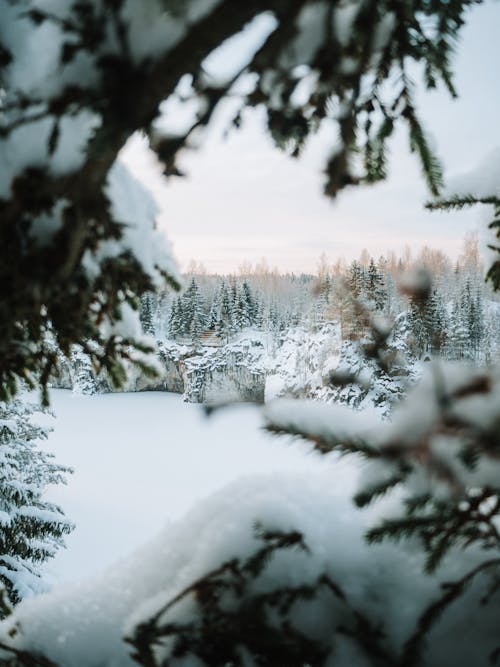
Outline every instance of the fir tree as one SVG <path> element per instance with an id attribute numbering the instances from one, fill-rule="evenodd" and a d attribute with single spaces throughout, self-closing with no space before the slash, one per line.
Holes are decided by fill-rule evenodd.
<path id="1" fill-rule="evenodd" d="M 255 325 L 257 314 L 257 303 L 256 303 L 249 283 L 245 280 L 242 284 L 238 286 L 236 307 L 235 310 L 235 315 L 237 326 L 240 329 Z"/>
<path id="2" fill-rule="evenodd" d="M 69 360 L 70 364 L 70 371 L 72 387 L 74 392 L 87 395 L 93 395 L 98 393 L 98 386 L 90 355 L 80 346 L 75 345 L 72 348 Z"/>
<path id="3" fill-rule="evenodd" d="M 220 283 L 213 297 L 210 308 L 207 320 L 208 329 L 211 331 L 215 331 L 220 315 L 220 298 L 221 294 L 220 292 L 221 288 Z"/>
<path id="4" fill-rule="evenodd" d="M 220 288 L 220 292 L 219 297 L 220 301 L 220 305 L 216 327 L 217 336 L 226 341 L 227 343 L 236 330 L 234 319 L 234 306 L 232 296 L 232 289 L 227 287 L 226 281 L 222 281 Z"/>
<path id="5" fill-rule="evenodd" d="M 373 302 L 374 308 L 379 311 L 383 311 L 386 307 L 387 295 L 384 285 L 384 279 L 382 274 L 377 267 L 372 257 L 370 260 L 366 275 L 366 283 L 365 287 L 367 296 L 368 299 Z"/>
<path id="6" fill-rule="evenodd" d="M 354 298 L 359 298 L 361 295 L 364 287 L 365 281 L 365 277 L 363 268 L 358 261 L 354 260 L 351 265 L 349 271 L 349 275 L 348 280 L 349 288 L 351 293 Z"/>
<path id="7" fill-rule="evenodd" d="M 143 332 L 149 335 L 156 335 L 154 323 L 156 305 L 154 295 L 150 293 L 144 293 L 141 297 L 140 319 Z"/>
<path id="8" fill-rule="evenodd" d="M 2 464 L 0 470 L 0 579 L 11 602 L 16 604 L 24 595 L 44 589 L 43 583 L 40 579 L 40 565 L 55 555 L 58 549 L 64 546 L 64 536 L 70 533 L 73 527 L 59 507 L 43 498 L 47 486 L 63 483 L 71 469 L 55 463 L 52 456 L 38 448 L 37 441 L 47 438 L 50 429 L 37 425 L 33 416 L 40 410 L 34 404 L 15 400 L 8 404 L 0 403 L 0 448 Z"/>
<path id="9" fill-rule="evenodd" d="M 170 314 L 168 327 L 169 337 L 175 339 L 181 336 L 183 332 L 182 311 L 182 306 L 181 301 L 178 296 L 177 298 L 173 300 L 171 309 Z"/>
<path id="10" fill-rule="evenodd" d="M 201 335 L 205 329 L 206 321 L 202 298 L 200 294 L 199 287 L 194 277 L 193 277 L 188 288 L 181 299 L 182 306 L 181 325 L 181 329 L 184 335 L 191 337 L 192 342 L 197 346 L 199 344 Z"/>
<path id="11" fill-rule="evenodd" d="M 452 307 L 449 326 L 448 340 L 446 350 L 448 358 L 455 359 L 463 359 L 468 356 L 469 342 L 469 334 L 464 320 L 463 311 L 459 302 L 455 300 Z"/>

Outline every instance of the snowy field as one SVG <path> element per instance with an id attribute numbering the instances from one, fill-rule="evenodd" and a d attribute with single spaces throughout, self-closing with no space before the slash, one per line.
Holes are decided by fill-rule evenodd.
<path id="1" fill-rule="evenodd" d="M 240 406 L 224 410 L 207 419 L 199 405 L 184 403 L 179 395 L 159 392 L 89 396 L 77 395 L 65 390 L 51 390 L 51 402 L 57 420 L 51 420 L 54 430 L 45 446 L 55 454 L 59 462 L 73 466 L 75 470 L 66 487 L 61 486 L 50 491 L 50 498 L 60 504 L 68 517 L 76 524 L 76 529 L 67 539 L 67 550 L 61 550 L 48 566 L 51 580 L 74 581 L 94 574 L 134 550 L 162 530 L 168 522 L 178 519 L 196 502 L 243 476 L 274 472 L 320 472 L 335 466 L 334 474 L 336 490 L 352 491 L 352 473 L 344 460 L 335 462 L 313 452 L 307 443 L 272 436 L 261 429 L 262 418 L 256 406 Z"/>

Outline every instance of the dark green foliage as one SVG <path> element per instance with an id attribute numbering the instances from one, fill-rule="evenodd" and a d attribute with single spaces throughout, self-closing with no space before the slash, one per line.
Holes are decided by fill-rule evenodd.
<path id="1" fill-rule="evenodd" d="M 495 558 L 483 562 L 457 581 L 444 583 L 441 587 L 443 591 L 442 595 L 425 610 L 418 620 L 417 628 L 414 633 L 405 643 L 401 658 L 401 667 L 416 667 L 425 663 L 425 650 L 428 639 L 428 634 L 446 611 L 448 607 L 458 600 L 472 583 L 479 575 L 484 574 L 491 578 L 493 585 L 489 586 L 489 593 L 493 594 L 498 588 L 498 578 L 500 571 L 500 558 Z M 481 599 L 481 604 L 488 604 L 488 594 Z M 489 664 L 497 664 L 490 655 Z"/>
<path id="2" fill-rule="evenodd" d="M 235 314 L 233 294 L 233 291 L 224 280 L 220 283 L 219 293 L 216 298 L 217 300 L 217 317 L 215 326 L 215 330 L 218 337 L 227 342 L 236 329 L 235 324 Z"/>
<path id="3" fill-rule="evenodd" d="M 422 357 L 426 352 L 433 353 L 440 353 L 446 343 L 448 328 L 448 323 L 445 309 L 437 290 L 433 289 L 426 299 L 414 298 L 410 298 L 410 305 L 408 313 L 408 321 L 412 335 L 411 348 L 413 353 L 418 357 Z"/>
<path id="4" fill-rule="evenodd" d="M 384 277 L 377 267 L 372 257 L 370 259 L 370 263 L 367 270 L 365 280 L 365 289 L 367 298 L 373 302 L 375 310 L 380 311 L 384 311 L 387 304 L 387 294 L 384 283 Z"/>
<path id="5" fill-rule="evenodd" d="M 412 471 L 411 467 L 404 463 L 397 468 L 393 475 L 381 481 L 371 485 L 366 485 L 363 490 L 357 493 L 354 498 L 355 504 L 359 507 L 364 507 L 368 505 L 372 502 L 381 498 L 391 491 L 397 486 L 404 483 L 407 478 Z M 367 539 L 371 539 L 369 534 Z"/>
<path id="6" fill-rule="evenodd" d="M 155 295 L 151 293 L 144 293 L 141 297 L 140 319 L 143 331 L 149 335 L 155 335 L 154 317 L 156 304 L 155 299 Z"/>
<path id="7" fill-rule="evenodd" d="M 351 293 L 354 298 L 360 298 L 365 282 L 365 273 L 363 268 L 358 261 L 354 260 L 352 263 L 349 270 L 349 276 L 348 280 L 349 288 Z"/>
<path id="8" fill-rule="evenodd" d="M 80 110 L 92 112 L 102 121 L 87 144 L 84 162 L 75 172 L 56 175 L 44 165 L 28 164 L 14 179 L 9 197 L 0 201 L 1 228 L 0 297 L 0 398 L 13 395 L 19 378 L 45 386 L 57 360 L 44 343 L 46 331 L 51 325 L 59 347 L 67 354 L 72 344 L 95 340 L 101 345 L 90 354 L 97 368 L 104 368 L 117 383 L 124 376 L 121 362 L 134 340 L 105 339 L 99 330 L 103 317 L 119 320 L 124 300 L 138 309 L 137 296 L 153 288 L 150 279 L 130 254 L 124 253 L 110 260 L 98 279 L 92 281 L 82 267 L 83 254 L 95 252 L 100 241 L 120 238 L 120 222 L 111 217 L 105 186 L 109 170 L 128 138 L 137 130 L 144 131 L 168 174 L 179 174 L 175 156 L 188 145 L 193 132 L 210 123 L 217 104 L 229 95 L 235 80 L 215 84 L 202 75 L 204 60 L 221 44 L 240 32 L 251 20 L 267 11 L 275 15 L 276 27 L 241 71 L 255 75 L 255 88 L 244 94 L 233 124 L 238 126 L 243 108 L 262 106 L 267 113 L 268 129 L 276 144 L 294 156 L 324 121 L 336 120 L 341 143 L 332 135 L 332 153 L 325 167 L 325 193 L 334 197 L 345 185 L 382 180 L 387 173 L 387 142 L 400 122 L 408 126 L 411 150 L 418 154 L 430 191 L 436 195 L 441 185 L 441 171 L 424 133 L 416 109 L 413 87 L 407 72 L 411 60 L 423 64 L 424 86 L 431 89 L 442 81 L 454 96 L 450 58 L 467 10 L 479 0 L 454 0 L 446 3 L 423 0 L 372 0 L 360 4 L 349 35 L 338 36 L 331 28 L 339 2 L 332 0 L 312 10 L 323 14 L 313 47 L 304 62 L 292 56 L 301 13 L 314 7 L 306 0 L 259 0 L 247 3 L 222 0 L 189 25 L 184 37 L 154 58 L 134 59 L 129 42 L 129 26 L 123 16 L 121 0 L 99 3 L 79 0 L 63 18 L 28 2 L 21 9 L 36 27 L 50 22 L 64 37 L 59 61 L 62 68 L 83 55 L 94 59 L 97 72 L 93 86 L 72 79 L 43 104 L 26 90 L 5 90 L 0 131 L 4 137 L 35 119 L 49 118 L 52 124 L 47 147 L 47 165 L 60 144 L 61 121 Z M 181 136 L 165 137 L 152 128 L 162 102 L 173 95 L 180 78 L 191 73 L 193 93 L 205 109 Z M 40 214 L 53 215 L 54 206 L 63 200 L 61 228 L 48 247 L 39 247 L 29 235 L 31 223 Z M 299 106 L 292 94 L 311 71 L 317 75 L 317 84 Z M 190 3 L 166 3 L 166 9 L 185 22 Z M 0 67 L 7 68 L 16 54 L 0 43 Z M 111 51 L 98 50 L 111 33 L 114 45 Z M 500 285 L 498 265 L 491 268 L 490 279 Z M 353 155 L 361 154 L 360 171 L 353 166 Z M 172 275 L 164 275 L 167 284 L 178 286 Z"/>
<path id="9" fill-rule="evenodd" d="M 230 560 L 192 584 L 165 605 L 148 621 L 137 626 L 133 637 L 126 640 L 134 647 L 133 659 L 146 667 L 167 667 L 179 659 L 193 654 L 209 666 L 242 665 L 242 657 L 245 652 L 259 665 L 270 667 L 279 664 L 300 667 L 307 664 L 321 665 L 328 653 L 327 649 L 303 634 L 289 622 L 289 613 L 296 601 L 309 599 L 317 595 L 321 584 L 284 588 L 259 594 L 252 591 L 253 582 L 261 575 L 276 551 L 291 548 L 308 549 L 299 533 L 266 532 L 257 526 L 256 533 L 263 546 L 245 560 Z M 169 621 L 168 613 L 187 598 L 192 598 L 196 605 L 196 616 L 183 622 Z M 173 640 L 168 658 L 159 661 L 155 658 L 154 647 L 169 639 Z"/>
<path id="10" fill-rule="evenodd" d="M 65 483 L 65 476 L 72 470 L 51 461 L 53 457 L 38 447 L 37 441 L 47 438 L 47 429 L 37 425 L 32 415 L 37 412 L 36 406 L 16 400 L 8 404 L 0 403 L 0 454 L 2 462 L 0 469 L 0 509 L 2 518 L 0 529 L 0 581 L 11 603 L 18 603 L 26 586 L 34 588 L 39 576 L 38 566 L 53 556 L 64 543 L 63 537 L 72 531 L 73 527 L 58 506 L 45 500 L 43 496 L 47 485 Z M 0 616 L 6 615 L 2 609 Z"/>
<path id="11" fill-rule="evenodd" d="M 0 641 L 0 649 L 10 657 L 3 657 L 1 663 L 2 667 L 59 667 L 56 663 L 46 657 L 35 652 L 20 650 L 6 644 Z"/>
<path id="12" fill-rule="evenodd" d="M 280 551 L 294 549 L 307 553 L 308 549 L 301 534 L 296 532 L 266 531 L 258 523 L 254 532 L 262 545 L 245 559 L 233 558 L 194 582 L 178 594 L 149 619 L 136 627 L 134 634 L 126 639 L 134 648 L 133 658 L 143 667 L 168 667 L 189 656 L 194 656 L 210 667 L 238 667 L 249 662 L 264 667 L 283 665 L 290 667 L 321 667 L 334 652 L 336 635 L 347 636 L 372 658 L 374 665 L 388 667 L 397 664 L 384 645 L 384 634 L 363 614 L 352 608 L 342 588 L 325 572 L 312 582 L 261 589 L 259 579 Z M 293 612 L 298 605 L 319 604 L 322 609 L 322 618 L 332 626 L 329 635 L 315 637 L 303 631 L 294 619 Z M 188 614 L 181 612 L 182 621 L 175 621 L 175 612 L 190 599 L 194 604 Z M 162 659 L 155 656 L 155 649 L 162 646 L 169 646 Z"/>
<path id="13" fill-rule="evenodd" d="M 182 308 L 182 304 L 180 298 L 177 298 L 173 300 L 171 307 L 169 322 L 168 332 L 170 337 L 174 339 L 178 338 L 183 332 Z"/>

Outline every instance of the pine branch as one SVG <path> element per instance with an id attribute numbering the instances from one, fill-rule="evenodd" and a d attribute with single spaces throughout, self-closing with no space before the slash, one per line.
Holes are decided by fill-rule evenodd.
<path id="1" fill-rule="evenodd" d="M 500 200 L 497 196 L 481 197 L 477 197 L 473 195 L 456 195 L 446 199 L 438 200 L 426 203 L 425 206 L 428 210 L 460 210 L 466 207 L 481 204 L 499 206 L 500 204 Z"/>
<path id="2" fill-rule="evenodd" d="M 276 426 L 271 423 L 265 426 L 265 430 L 271 433 L 279 435 L 289 435 L 296 436 L 313 443 L 315 449 L 317 449 L 320 453 L 325 454 L 335 451 L 342 455 L 357 454 L 369 459 L 380 458 L 380 452 L 373 446 L 368 443 L 365 439 L 358 436 L 347 436 L 337 435 L 321 436 L 293 427 Z"/>
<path id="3" fill-rule="evenodd" d="M 408 466 L 401 466 L 399 471 L 392 476 L 385 480 L 367 487 L 355 495 L 354 500 L 355 504 L 359 507 L 365 507 L 375 500 L 379 500 L 398 485 L 403 483 L 411 472 L 412 468 Z"/>
<path id="4" fill-rule="evenodd" d="M 12 654 L 15 660 L 14 664 L 11 659 L 7 659 L 6 663 L 0 658 L 0 664 L 3 663 L 10 667 L 58 667 L 56 663 L 44 656 L 38 653 L 18 649 L 1 642 L 0 643 L 0 650 L 5 651 Z"/>
<path id="5" fill-rule="evenodd" d="M 401 658 L 399 663 L 401 667 L 415 667 L 420 664 L 425 646 L 426 636 L 448 607 L 460 597 L 475 578 L 478 575 L 491 569 L 496 570 L 500 569 L 500 559 L 496 558 L 483 562 L 457 581 L 443 584 L 442 587 L 445 591 L 444 595 L 429 606 L 420 617 L 418 623 L 416 631 L 405 644 Z"/>
<path id="6" fill-rule="evenodd" d="M 416 115 L 415 111 L 411 103 L 407 102 L 403 115 L 407 121 L 409 126 L 410 148 L 412 152 L 417 152 L 419 156 L 424 177 L 431 192 L 434 196 L 438 196 L 443 186 L 443 174 L 441 164 L 430 147 L 426 136 L 422 126 Z"/>

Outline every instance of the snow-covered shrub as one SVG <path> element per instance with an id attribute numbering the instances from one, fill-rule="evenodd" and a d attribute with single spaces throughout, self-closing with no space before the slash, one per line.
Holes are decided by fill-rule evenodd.
<path id="1" fill-rule="evenodd" d="M 44 499 L 43 495 L 48 485 L 65 483 L 67 474 L 71 472 L 70 468 L 54 463 L 52 455 L 39 448 L 39 441 L 46 439 L 49 429 L 36 423 L 33 415 L 40 409 L 33 404 L 19 400 L 6 404 L 0 402 L 0 579 L 11 602 L 17 602 L 22 598 L 43 589 L 44 585 L 40 578 L 40 565 L 55 554 L 58 549 L 64 546 L 63 536 L 71 532 L 73 526 L 66 518 L 60 507 Z"/>
<path id="2" fill-rule="evenodd" d="M 455 574 L 434 591 L 402 649 L 396 665 L 481 664 L 492 664 L 499 651 L 498 634 L 491 620 L 499 609 L 500 549 L 500 467 L 498 461 L 500 442 L 500 368 L 490 369 L 434 361 L 421 382 L 394 412 L 392 421 L 379 427 L 356 420 L 341 407 L 287 402 L 268 406 L 269 429 L 309 438 L 321 452 L 337 451 L 363 456 L 367 461 L 354 501 L 361 508 L 398 488 L 399 505 L 368 529 L 367 540 L 373 544 L 388 540 L 406 543 L 425 558 L 424 569 L 429 574 L 455 567 Z M 466 636 L 471 644 L 463 655 L 451 658 L 454 649 L 440 638 L 441 617 L 449 614 L 456 625 L 454 641 L 460 642 L 458 626 L 461 622 L 479 631 L 479 637 Z M 413 573 L 415 594 L 425 577 Z M 431 658 L 435 650 L 441 657 L 439 662 Z"/>

